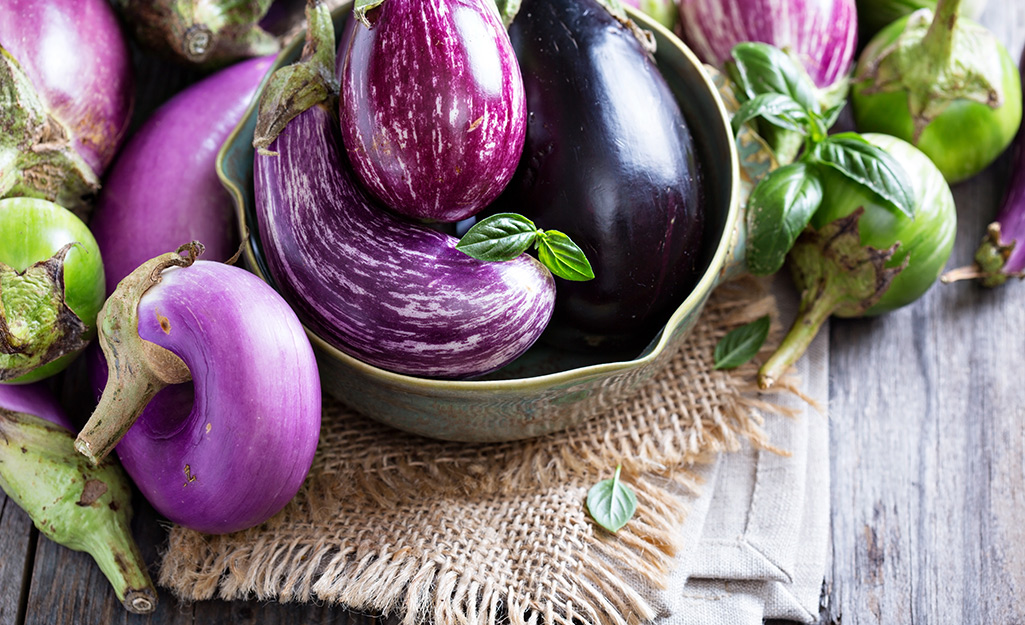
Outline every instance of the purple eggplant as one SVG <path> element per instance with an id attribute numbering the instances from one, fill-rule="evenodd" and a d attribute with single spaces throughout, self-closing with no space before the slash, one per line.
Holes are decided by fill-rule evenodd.
<path id="1" fill-rule="evenodd" d="M 116 160 L 101 192 L 90 225 L 105 260 L 104 266 L 108 296 L 116 287 L 118 282 L 142 263 L 186 241 L 197 240 L 204 244 L 206 258 L 217 261 L 228 260 L 238 248 L 238 237 L 231 198 L 218 179 L 215 164 L 217 154 L 223 143 L 242 117 L 273 60 L 269 56 L 243 61 L 211 75 L 176 95 L 152 115 L 133 136 Z"/>
<path id="2" fill-rule="evenodd" d="M 851 68 L 857 43 L 857 14 L 855 0 L 680 0 L 680 23 L 683 39 L 704 62 L 718 66 L 729 60 L 731 51 L 736 44 L 747 41 L 764 42 L 789 51 L 796 56 L 819 87 L 827 87 L 846 77 Z"/>
<path id="3" fill-rule="evenodd" d="M 9 56 L 0 55 L 0 90 L 15 101 L 0 113 L 6 135 L 0 140 L 0 151 L 7 159 L 17 152 L 18 160 L 1 164 L 0 194 L 27 195 L 56 201 L 72 209 L 84 203 L 82 196 L 96 191 L 99 180 L 121 144 L 129 125 L 134 99 L 134 85 L 130 55 L 111 5 L 105 0 L 4 0 L 0 9 L 0 46 Z M 19 176 L 8 175 L 12 166 Z"/>
<path id="4" fill-rule="evenodd" d="M 312 348 L 298 319 L 281 297 L 263 281 L 243 269 L 211 261 L 194 261 L 195 250 L 188 255 L 165 254 L 143 264 L 121 283 L 100 314 L 100 340 L 109 368 L 109 378 L 99 403 L 75 444 L 91 460 L 103 458 L 116 443 L 118 456 L 137 487 L 158 512 L 177 524 L 207 533 L 227 533 L 258 525 L 279 511 L 295 495 L 310 469 L 319 436 L 321 405 L 319 377 Z M 154 394 L 172 384 L 174 401 L 152 402 Z M 192 379 L 192 397 L 183 385 Z"/>
<path id="5" fill-rule="evenodd" d="M 356 180 L 342 151 L 329 88 L 325 84 L 311 104 L 287 123 L 273 139 L 262 136 L 268 120 L 283 117 L 274 102 L 295 103 L 300 99 L 288 90 L 288 84 L 310 85 L 294 76 L 303 72 L 330 80 L 334 62 L 333 30 L 327 10 L 318 3 L 312 10 L 303 62 L 278 71 L 263 94 L 255 144 L 269 146 L 257 152 L 254 165 L 256 211 L 260 240 L 273 281 L 307 326 L 331 345 L 371 365 L 401 373 L 428 377 L 465 378 L 487 373 L 512 361 L 534 343 L 550 318 L 555 294 L 554 280 L 548 271 L 530 256 L 522 255 L 510 261 L 490 263 L 476 260 L 456 249 L 457 238 L 396 216 L 376 205 Z"/>
<path id="6" fill-rule="evenodd" d="M 44 383 L 38 382 L 33 384 L 15 385 L 0 385 L 0 407 L 11 411 L 25 413 L 37 416 L 71 431 L 76 430 L 63 409 L 47 388 Z"/>
<path id="7" fill-rule="evenodd" d="M 572 237 L 591 261 L 595 280 L 560 284 L 555 312 L 545 339 L 558 346 L 587 350 L 632 350 L 651 341 L 693 286 L 701 270 L 704 215 L 700 162 L 692 135 L 671 90 L 635 35 L 594 0 L 525 0 L 509 29 L 524 78 L 528 112 L 527 138 L 519 170 L 505 192 L 489 210 L 519 212 L 545 228 L 556 229 Z"/>
<path id="8" fill-rule="evenodd" d="M 512 177 L 522 149 L 525 130 L 525 110 L 523 84 L 509 38 L 492 0 L 385 0 L 366 14 L 365 21 L 349 19 L 339 52 L 340 122 L 342 137 L 355 173 L 368 189 L 387 206 L 406 216 L 452 223 L 471 216 L 496 198 Z"/>

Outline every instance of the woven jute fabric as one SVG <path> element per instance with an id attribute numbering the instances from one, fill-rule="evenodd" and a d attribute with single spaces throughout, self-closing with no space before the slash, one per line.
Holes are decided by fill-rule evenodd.
<path id="1" fill-rule="evenodd" d="M 298 495 L 282 512 L 260 527 L 230 535 L 212 536 L 172 527 L 158 580 L 183 600 L 217 598 L 339 603 L 359 611 L 399 615 L 405 623 L 519 624 L 636 623 L 654 618 L 656 610 L 644 597 L 643 587 L 663 587 L 680 544 L 679 531 L 687 513 L 684 494 L 701 488 L 692 469 L 717 454 L 738 449 L 743 439 L 769 446 L 761 427 L 764 411 L 777 410 L 771 396 L 755 393 L 753 363 L 730 372 L 713 370 L 713 347 L 728 330 L 767 314 L 775 316 L 775 301 L 763 282 L 747 279 L 721 285 L 712 296 L 698 324 L 668 366 L 640 388 L 600 414 L 568 430 L 532 440 L 495 444 L 471 444 L 437 441 L 402 433 L 363 417 L 326 397 L 320 445 L 310 475 Z M 610 477 L 617 465 L 638 496 L 637 515 L 615 535 L 591 522 L 584 503 L 590 486 Z"/>

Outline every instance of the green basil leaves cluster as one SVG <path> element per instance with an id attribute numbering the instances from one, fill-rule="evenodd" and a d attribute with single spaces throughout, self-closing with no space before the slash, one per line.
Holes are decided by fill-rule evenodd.
<path id="1" fill-rule="evenodd" d="M 758 120 L 782 130 L 797 134 L 803 142 L 797 159 L 769 173 L 754 188 L 748 201 L 746 254 L 749 272 L 756 275 L 769 275 L 781 269 L 788 252 L 820 206 L 824 195 L 822 172 L 828 168 L 840 173 L 848 181 L 877 195 L 885 207 L 914 218 L 914 201 L 911 183 L 902 167 L 890 156 L 855 133 L 828 134 L 843 109 L 844 101 L 824 109 L 815 86 L 806 72 L 783 51 L 764 43 L 745 42 L 734 47 L 727 69 L 741 105 L 731 120 L 735 133 L 744 124 Z"/>
<path id="2" fill-rule="evenodd" d="M 594 278 L 593 270 L 583 251 L 566 235 L 558 230 L 540 230 L 530 219 L 515 213 L 498 213 L 487 217 L 476 223 L 465 233 L 455 248 L 474 258 L 488 262 L 499 262 L 513 259 L 532 247 L 537 250 L 538 260 L 556 276 L 573 281 L 586 281 Z"/>

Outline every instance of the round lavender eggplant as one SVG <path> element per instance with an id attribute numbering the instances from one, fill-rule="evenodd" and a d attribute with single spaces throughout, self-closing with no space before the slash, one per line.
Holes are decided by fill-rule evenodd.
<path id="1" fill-rule="evenodd" d="M 0 54 L 0 90 L 10 106 L 0 107 L 0 125 L 5 129 L 0 141 L 1 160 L 0 197 L 23 195 L 51 200 L 84 214 L 88 195 L 94 193 L 105 170 L 113 158 L 127 131 L 134 102 L 134 81 L 130 55 L 115 14 L 106 0 L 6 0 L 0 9 L 0 48 L 7 54 Z"/>
<path id="2" fill-rule="evenodd" d="M 243 61 L 213 74 L 176 95 L 147 119 L 118 156 L 101 191 L 90 225 L 102 254 L 108 295 L 113 292 L 119 281 L 144 262 L 186 241 L 199 240 L 205 247 L 205 259 L 227 261 L 239 247 L 230 197 L 218 179 L 215 164 L 218 151 L 247 108 L 272 62 L 272 56 Z"/>
<path id="3" fill-rule="evenodd" d="M 294 83 L 306 90 L 312 82 L 295 77 L 300 73 L 331 79 L 334 65 L 334 32 L 328 11 L 320 4 L 310 10 L 307 45 L 301 63 L 283 68 L 273 76 L 262 97 L 254 144 L 258 147 L 254 165 L 256 215 L 261 246 L 272 280 L 309 328 L 328 343 L 366 363 L 395 372 L 426 377 L 467 378 L 490 372 L 512 361 L 537 340 L 550 317 L 555 297 L 554 281 L 548 270 L 530 256 L 522 255 L 510 261 L 492 263 L 476 260 L 456 249 L 454 237 L 398 217 L 376 205 L 354 177 L 341 146 L 330 85 L 322 83 L 313 99 L 285 116 L 275 103 L 294 104 L 302 98 L 288 90 Z M 291 119 L 274 125 L 267 119 Z M 276 128 L 269 136 L 263 129 Z"/>
<path id="4" fill-rule="evenodd" d="M 525 106 L 522 80 L 511 44 L 492 0 L 385 0 L 361 19 L 349 19 L 339 52 L 338 74 L 341 82 L 340 113 L 342 137 L 355 172 L 366 187 L 390 208 L 413 218 L 453 222 L 469 217 L 494 200 L 513 176 L 522 149 L 525 130 Z"/>
<path id="5" fill-rule="evenodd" d="M 298 319 L 278 293 L 254 275 L 242 269 L 216 262 L 195 260 L 195 248 L 189 248 L 190 255 L 166 254 L 146 262 L 121 282 L 100 313 L 99 341 L 108 364 L 108 380 L 98 405 L 76 441 L 75 448 L 94 462 L 105 457 L 115 445 L 122 465 L 143 494 L 158 512 L 177 524 L 210 534 L 239 531 L 266 521 L 294 497 L 311 467 L 319 436 L 321 413 L 320 383 L 313 350 Z M 170 391 L 159 403 L 154 396 Z"/>
<path id="6" fill-rule="evenodd" d="M 560 284 L 555 311 L 544 339 L 558 346 L 582 350 L 633 350 L 650 342 L 693 287 L 702 269 L 704 219 L 700 162 L 693 138 L 672 92 L 635 35 L 594 0 L 525 0 L 509 29 L 524 79 L 528 114 L 527 135 L 522 159 L 515 177 L 494 206 L 495 211 L 520 212 L 544 228 L 565 232 L 583 249 L 594 270 L 595 280 Z"/>

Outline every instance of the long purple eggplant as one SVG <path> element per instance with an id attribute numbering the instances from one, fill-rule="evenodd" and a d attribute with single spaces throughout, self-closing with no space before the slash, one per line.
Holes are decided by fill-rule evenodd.
<path id="1" fill-rule="evenodd" d="M 319 336 L 342 351 L 375 366 L 402 373 L 429 377 L 466 378 L 492 371 L 515 359 L 538 338 L 550 317 L 555 294 L 554 280 L 548 270 L 527 254 L 499 264 L 478 261 L 455 249 L 456 238 L 395 216 L 375 204 L 354 178 L 341 147 L 329 88 L 325 87 L 308 107 L 286 123 L 273 140 L 261 137 L 266 118 L 281 118 L 275 102 L 295 103 L 299 99 L 287 90 L 277 91 L 279 77 L 295 76 L 299 71 L 330 79 L 334 64 L 333 30 L 327 10 L 320 4 L 311 10 L 307 43 L 302 64 L 286 67 L 272 80 L 262 99 L 256 144 L 269 146 L 257 152 L 254 166 L 256 206 L 260 239 L 273 280 L 304 322 Z"/>
<path id="2" fill-rule="evenodd" d="M 76 441 L 76 448 L 90 459 L 102 459 L 114 446 L 128 474 L 155 509 L 173 522 L 208 534 L 242 530 L 266 521 L 295 495 L 310 469 L 319 436 L 321 409 L 319 377 L 312 348 L 298 319 L 281 297 L 262 280 L 240 268 L 209 261 L 195 261 L 195 249 L 184 256 L 172 252 L 148 261 L 123 280 L 100 314 L 100 340 L 109 368 L 109 379 L 96 409 Z M 173 389 L 170 400 L 154 401 L 154 394 Z M 192 380 L 191 398 L 185 383 Z"/>
<path id="3" fill-rule="evenodd" d="M 218 178 L 215 167 L 217 153 L 232 130 L 238 123 L 272 62 L 271 56 L 240 62 L 213 74 L 176 95 L 153 114 L 136 132 L 115 161 L 99 197 L 90 225 L 102 253 L 108 295 L 113 292 L 119 281 L 144 262 L 188 241 L 199 240 L 205 247 L 205 258 L 221 262 L 230 258 L 238 248 L 238 237 L 231 200 Z"/>
<path id="4" fill-rule="evenodd" d="M 522 149 L 525 130 L 524 87 L 512 47 L 493 0 L 386 0 L 366 14 L 365 21 L 350 19 L 339 50 L 340 122 L 342 137 L 355 173 L 370 191 L 385 204 L 400 213 L 416 218 L 454 222 L 473 215 L 499 195 L 514 173 Z"/>
<path id="5" fill-rule="evenodd" d="M 704 216 L 701 167 L 695 142 L 674 95 L 636 37 L 595 0 L 525 0 L 509 30 L 524 78 L 528 110 L 527 137 L 519 171 L 492 210 L 521 213 L 542 227 L 566 232 L 584 251 L 596 277 L 588 282 L 560 283 L 555 313 L 545 336 L 553 345 L 584 350 L 632 350 L 649 342 L 690 291 L 701 269 Z"/>
<path id="6" fill-rule="evenodd" d="M 764 42 L 789 51 L 797 57 L 819 87 L 828 87 L 847 75 L 852 65 L 857 42 L 857 13 L 855 0 L 680 0 L 680 23 L 683 39 L 704 62 L 718 66 L 730 59 L 730 52 L 736 44 L 748 41 Z"/>
<path id="7" fill-rule="evenodd" d="M 0 167 L 0 194 L 25 195 L 58 201 L 69 208 L 79 208 L 83 196 L 96 191 L 99 180 L 121 144 L 129 125 L 134 99 L 134 84 L 130 54 L 111 6 L 104 0 L 4 0 L 0 5 L 0 46 L 16 63 L 0 62 L 0 91 L 16 100 L 0 111 L 5 136 L 0 141 L 5 162 Z M 12 148 L 20 155 L 12 166 L 23 174 L 17 182 L 10 176 Z M 18 87 L 14 96 L 9 88 L 18 81 L 30 83 L 30 88 Z"/>

